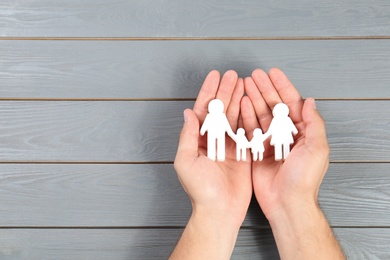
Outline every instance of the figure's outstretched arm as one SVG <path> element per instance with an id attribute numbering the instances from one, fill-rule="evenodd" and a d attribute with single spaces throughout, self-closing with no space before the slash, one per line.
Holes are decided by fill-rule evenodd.
<path id="1" fill-rule="evenodd" d="M 225 124 L 225 128 L 228 135 L 229 136 L 236 142 L 237 142 L 236 135 L 233 131 L 226 117 Z"/>
<path id="2" fill-rule="evenodd" d="M 229 137 L 237 143 L 239 139 L 238 138 L 236 134 L 234 133 L 230 127 L 230 126 L 227 122 L 228 128 L 227 126 L 227 131 L 226 131 Z"/>
<path id="3" fill-rule="evenodd" d="M 298 132 L 298 131 L 296 127 L 290 118 L 291 126 L 292 132 L 295 136 Z"/>
<path id="4" fill-rule="evenodd" d="M 266 132 L 263 136 L 263 139 L 264 141 L 271 136 L 271 133 L 270 132 Z"/>
<path id="5" fill-rule="evenodd" d="M 208 117 L 207 115 L 202 126 L 200 130 L 200 135 L 201 135 L 203 136 L 208 129 Z"/>
<path id="6" fill-rule="evenodd" d="M 237 137 L 234 133 L 233 135 L 229 135 L 229 136 L 233 141 L 237 143 Z"/>

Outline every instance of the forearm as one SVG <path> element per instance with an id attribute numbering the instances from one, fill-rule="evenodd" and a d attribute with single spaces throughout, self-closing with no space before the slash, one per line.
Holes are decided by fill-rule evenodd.
<path id="1" fill-rule="evenodd" d="M 193 213 L 174 251 L 170 257 L 171 260 L 178 259 L 182 260 L 193 259 L 230 259 L 232 253 L 235 245 L 239 229 L 236 225 L 232 225 L 227 219 L 222 216 L 217 218 L 212 216 L 200 213 Z"/>
<path id="2" fill-rule="evenodd" d="M 278 213 L 278 217 L 269 221 L 271 225 L 281 259 L 285 260 L 292 259 L 319 259 L 317 260 L 326 259 L 346 259 L 323 213 L 317 205 L 313 205 L 309 206 L 305 205 L 304 207 L 300 207 L 293 209 L 281 210 Z"/>

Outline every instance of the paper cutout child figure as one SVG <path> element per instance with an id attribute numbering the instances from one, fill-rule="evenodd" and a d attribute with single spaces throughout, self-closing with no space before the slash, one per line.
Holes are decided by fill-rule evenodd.
<path id="1" fill-rule="evenodd" d="M 245 131 L 243 128 L 239 128 L 237 131 L 236 140 L 236 157 L 237 161 L 243 160 L 241 161 L 246 161 L 246 156 L 247 148 L 250 148 L 250 144 L 245 135 Z"/>
<path id="2" fill-rule="evenodd" d="M 270 127 L 265 135 L 267 139 L 271 134 L 272 136 L 270 144 L 274 146 L 275 152 L 275 160 L 281 160 L 282 158 L 286 159 L 290 151 L 290 145 L 294 142 L 292 134 L 297 135 L 298 131 L 294 124 L 289 116 L 289 109 L 287 105 L 283 103 L 278 103 L 274 108 L 272 112 L 274 117 L 271 122 Z"/>
<path id="3" fill-rule="evenodd" d="M 262 130 L 260 128 L 256 128 L 253 133 L 253 137 L 251 141 L 250 140 L 251 150 L 253 154 L 253 161 L 257 161 L 258 160 L 262 161 L 263 159 L 263 154 L 265 149 L 264 146 L 264 141 L 269 137 L 264 134 L 263 136 Z"/>
<path id="4" fill-rule="evenodd" d="M 209 113 L 206 117 L 204 122 L 200 130 L 200 134 L 203 136 L 207 130 L 208 133 L 207 138 L 207 155 L 210 159 L 215 161 L 217 156 L 218 161 L 225 161 L 225 132 L 235 141 L 235 135 L 231 128 L 227 118 L 224 112 L 224 105 L 222 101 L 218 99 L 214 99 L 209 102 L 208 109 Z"/>

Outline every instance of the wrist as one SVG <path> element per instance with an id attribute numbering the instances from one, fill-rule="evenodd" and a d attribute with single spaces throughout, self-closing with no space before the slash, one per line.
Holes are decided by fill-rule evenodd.
<path id="1" fill-rule="evenodd" d="M 312 233 L 312 230 L 318 228 L 318 224 L 319 220 L 323 218 L 323 214 L 316 201 L 302 201 L 296 202 L 290 201 L 290 203 L 281 205 L 277 208 L 267 217 L 275 237 L 276 240 L 278 238 L 296 240 L 304 239 L 307 237 L 306 234 Z"/>
<path id="2" fill-rule="evenodd" d="M 297 204 L 287 207 L 281 208 L 274 214 L 270 220 L 270 224 L 272 229 L 281 259 L 345 259 L 338 243 L 334 236 L 330 227 L 323 213 L 317 203 L 311 203 Z"/>
<path id="3" fill-rule="evenodd" d="M 237 219 L 231 215 L 224 212 L 216 211 L 212 211 L 198 208 L 194 208 L 190 218 L 189 223 L 194 224 L 198 226 L 202 225 L 205 229 L 211 233 L 218 235 L 219 234 L 225 236 L 227 238 L 231 238 L 236 239 L 237 236 L 242 223 L 242 221 L 237 221 Z"/>
<path id="4" fill-rule="evenodd" d="M 230 203 L 227 205 L 222 205 L 225 203 L 221 203 L 217 206 L 211 206 L 192 203 L 192 211 L 191 218 L 206 220 L 213 223 L 223 225 L 230 227 L 238 232 L 245 218 L 249 205 L 244 208 L 239 205 L 235 205 L 235 203 Z"/>
<path id="5" fill-rule="evenodd" d="M 281 203 L 277 206 L 275 206 L 273 211 L 267 214 L 267 218 L 271 226 L 273 225 L 275 226 L 282 223 L 288 223 L 298 225 L 306 223 L 305 219 L 311 219 L 323 214 L 318 204 L 317 200 L 311 200 L 307 199 L 303 200 L 292 201 L 292 200 Z"/>
<path id="6" fill-rule="evenodd" d="M 169 259 L 230 259 L 237 239 L 239 228 L 233 225 L 230 225 L 231 222 L 214 214 L 209 214 L 205 211 L 197 210 L 199 211 L 193 211 L 191 216 L 177 247 Z"/>
<path id="7" fill-rule="evenodd" d="M 305 233 L 309 229 L 316 228 L 316 222 L 323 217 L 323 213 L 317 204 L 295 204 L 288 207 L 281 208 L 273 213 L 273 215 L 269 218 L 269 222 L 272 230 L 278 232 L 279 230 L 284 233 L 288 231 L 300 237 L 299 233 Z"/>
<path id="8" fill-rule="evenodd" d="M 206 211 L 199 209 L 194 209 L 190 218 L 189 223 L 193 227 L 202 230 L 203 235 L 217 248 L 221 248 L 221 252 L 228 252 L 232 253 L 235 244 L 237 239 L 238 234 L 241 224 L 238 224 L 231 216 L 227 214 L 223 215 L 222 212 L 216 212 Z"/>

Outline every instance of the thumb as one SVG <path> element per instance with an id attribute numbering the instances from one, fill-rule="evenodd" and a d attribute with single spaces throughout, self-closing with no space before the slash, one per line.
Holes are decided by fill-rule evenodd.
<path id="1" fill-rule="evenodd" d="M 305 125 L 305 132 L 306 142 L 308 145 L 312 145 L 316 147 L 328 147 L 327 138 L 326 134 L 325 123 L 316 108 L 315 101 L 313 98 L 307 98 L 304 104 L 302 112 L 303 121 Z"/>
<path id="2" fill-rule="evenodd" d="M 176 158 L 177 159 L 182 156 L 186 159 L 193 158 L 198 156 L 198 150 L 199 128 L 199 121 L 195 113 L 190 109 L 186 109 L 183 114 L 184 114 L 184 124 L 180 136 Z"/>

